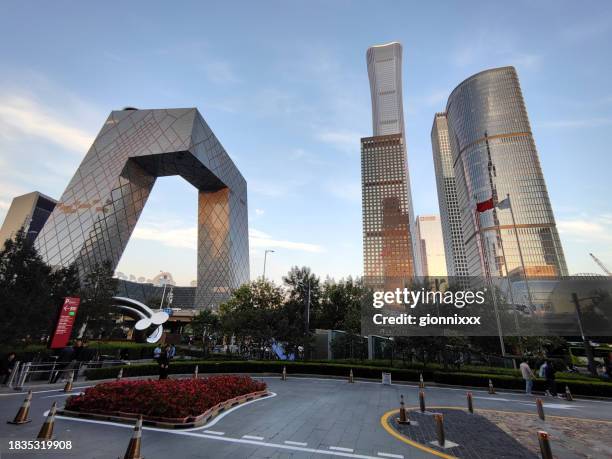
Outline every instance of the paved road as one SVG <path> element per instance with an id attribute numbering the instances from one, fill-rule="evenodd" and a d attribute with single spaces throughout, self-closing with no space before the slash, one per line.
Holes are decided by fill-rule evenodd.
<path id="1" fill-rule="evenodd" d="M 398 407 L 399 394 L 404 394 L 408 406 L 417 404 L 418 387 L 400 385 L 384 386 L 379 383 L 359 381 L 350 385 L 344 380 L 293 377 L 284 382 L 277 377 L 264 377 L 270 390 L 277 395 L 241 406 L 204 427 L 187 431 L 166 431 L 144 428 L 142 452 L 147 459 L 164 458 L 329 458 L 339 457 L 407 459 L 433 457 L 392 437 L 381 427 L 380 418 L 385 412 Z M 23 399 L 23 394 L 0 392 L 0 412 L 5 419 L 0 419 L 0 458 L 39 458 L 45 457 L 70 458 L 109 458 L 123 456 L 131 434 L 130 426 L 71 419 L 56 419 L 55 436 L 57 440 L 72 440 L 73 450 L 41 453 L 8 451 L 9 440 L 34 440 L 44 418 L 44 413 L 55 400 L 61 405 L 65 395 L 58 390 L 42 390 L 33 396 L 31 416 L 34 421 L 21 427 L 4 423 L 13 417 Z M 547 416 L 555 415 L 607 420 L 612 422 L 612 402 L 581 400 L 569 403 L 556 399 L 544 399 Z M 534 398 L 519 394 L 501 392 L 489 396 L 485 391 L 473 390 L 475 408 L 535 412 Z M 465 406 L 465 389 L 427 387 L 427 406 Z"/>

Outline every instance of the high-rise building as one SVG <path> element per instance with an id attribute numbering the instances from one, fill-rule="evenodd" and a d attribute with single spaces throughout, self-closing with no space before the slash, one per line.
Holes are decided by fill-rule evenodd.
<path id="1" fill-rule="evenodd" d="M 231 292 L 249 279 L 249 258 L 247 184 L 244 178 L 196 108 L 136 110 L 127 108 L 110 114 L 39 235 L 35 243 L 44 260 L 52 266 L 66 266 L 75 263 L 82 278 L 99 264 L 107 261 L 114 270 L 120 259 L 158 177 L 180 175 L 198 190 L 197 284 L 194 307 L 215 309 L 230 296 Z"/>
<path id="2" fill-rule="evenodd" d="M 364 262 L 364 276 L 367 284 L 376 288 L 391 289 L 405 285 L 415 277 L 415 270 L 414 223 L 404 130 L 401 74 L 402 48 L 398 42 L 372 47 L 367 50 L 367 63 L 372 102 L 373 137 L 361 138 L 361 149 Z"/>
<path id="3" fill-rule="evenodd" d="M 0 249 L 8 238 L 12 238 L 23 227 L 27 238 L 31 243 L 35 240 L 57 203 L 57 201 L 39 192 L 33 192 L 13 198 L 11 204 L 0 231 Z"/>
<path id="4" fill-rule="evenodd" d="M 469 274 L 473 276 L 525 276 L 529 278 L 553 277 L 567 275 L 567 268 L 546 186 L 516 71 L 513 67 L 503 67 L 484 71 L 470 77 L 454 89 L 449 97 L 446 108 L 459 207 L 461 212 L 463 235 Z M 480 202 L 480 212 L 475 209 Z M 504 201 L 509 194 L 509 201 Z"/>
<path id="5" fill-rule="evenodd" d="M 447 272 L 445 250 L 440 219 L 439 215 L 424 215 L 416 217 L 416 237 L 420 247 L 423 273 L 422 276 L 435 277 L 447 277 Z"/>
<path id="6" fill-rule="evenodd" d="M 446 269 L 448 276 L 464 278 L 468 276 L 467 261 L 465 253 L 461 216 L 458 200 L 456 183 L 453 165 L 453 160 L 448 131 L 446 113 L 437 113 L 434 118 L 431 134 L 432 148 L 440 213 L 440 217 L 446 261 Z"/>

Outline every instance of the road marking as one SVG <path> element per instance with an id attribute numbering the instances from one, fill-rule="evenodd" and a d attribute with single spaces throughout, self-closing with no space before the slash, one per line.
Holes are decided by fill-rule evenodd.
<path id="1" fill-rule="evenodd" d="M 256 440 L 264 440 L 264 437 L 248 435 L 244 435 L 241 437 L 245 439 Z"/>
<path id="2" fill-rule="evenodd" d="M 566 410 L 570 409 L 569 410 L 578 408 L 582 408 L 582 406 L 580 405 L 569 405 L 565 404 L 547 403 L 542 403 L 545 408 L 557 409 Z M 536 404 L 532 402 L 519 402 L 520 404 L 528 406 L 536 406 Z"/>
<path id="3" fill-rule="evenodd" d="M 16 392 L 8 393 L 4 393 L 0 394 L 0 397 L 14 396 L 17 395 L 23 395 L 27 394 L 27 391 L 14 391 Z M 62 387 L 57 389 L 44 390 L 36 391 L 32 391 L 32 394 L 46 393 L 63 391 Z M 85 386 L 73 386 L 73 391 L 90 387 L 94 387 L 92 385 L 89 385 Z"/>
<path id="4" fill-rule="evenodd" d="M 496 401 L 503 401 L 508 402 L 512 400 L 510 400 L 505 398 L 487 397 L 475 396 L 472 398 L 476 399 L 480 399 Z M 513 399 L 512 402 L 515 402 Z"/>
<path id="5" fill-rule="evenodd" d="M 68 393 L 56 395 L 51 395 L 42 397 L 42 398 L 46 398 L 63 397 L 75 395 L 79 395 L 81 393 L 79 392 L 74 392 L 72 393 Z"/>
<path id="6" fill-rule="evenodd" d="M 404 456 L 400 454 L 394 454 L 381 452 L 377 452 L 377 453 L 379 456 L 391 458 L 396 459 L 404 459 Z"/>
<path id="7" fill-rule="evenodd" d="M 203 426 L 184 429 L 180 430 L 184 432 L 199 431 L 212 427 L 223 418 L 236 410 L 253 403 L 269 399 L 277 396 L 276 392 L 269 392 L 269 396 L 254 399 L 240 404 L 225 411 L 216 417 L 209 423 Z M 57 415 L 56 418 L 70 421 L 85 422 L 98 424 L 133 428 L 133 425 L 107 421 L 101 421 L 97 420 Z M 143 426 L 143 430 L 156 430 L 154 428 Z M 43 413 L 43 417 L 47 417 L 49 410 L 48 410 Z"/>
<path id="8" fill-rule="evenodd" d="M 216 431 L 210 430 L 204 430 L 204 434 L 205 433 L 213 435 L 225 435 L 225 432 Z"/>
<path id="9" fill-rule="evenodd" d="M 354 451 L 353 449 L 349 448 L 342 447 L 330 446 L 329 448 L 330 450 L 346 452 L 351 453 L 355 452 Z"/>
<path id="10" fill-rule="evenodd" d="M 284 443 L 289 445 L 300 446 L 304 447 L 307 446 L 307 443 L 302 442 L 290 441 L 284 441 Z"/>
<path id="11" fill-rule="evenodd" d="M 424 445 L 409 439 L 397 432 L 389 425 L 388 421 L 390 417 L 399 413 L 399 409 L 395 409 L 387 412 L 381 416 L 380 421 L 383 428 L 391 435 L 401 441 L 420 450 L 424 451 L 444 459 L 456 459 L 456 456 L 451 456 L 435 450 Z"/>

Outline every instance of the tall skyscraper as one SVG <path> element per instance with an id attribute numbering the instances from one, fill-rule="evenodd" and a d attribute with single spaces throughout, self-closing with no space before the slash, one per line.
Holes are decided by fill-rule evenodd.
<path id="1" fill-rule="evenodd" d="M 444 249 L 446 260 L 446 269 L 449 277 L 468 277 L 468 272 L 464 244 L 460 210 L 458 201 L 452 154 L 449 137 L 446 113 L 437 113 L 434 118 L 431 134 L 432 148 L 435 172 L 440 213 L 440 218 L 444 243 Z"/>
<path id="2" fill-rule="evenodd" d="M 501 276 L 506 275 L 531 278 L 553 277 L 567 275 L 566 263 L 532 133 L 517 74 L 513 67 L 503 67 L 484 71 L 470 77 L 453 90 L 448 100 L 446 108 L 458 197 L 469 275 L 474 276 Z"/>
<path id="3" fill-rule="evenodd" d="M 57 201 L 39 192 L 32 192 L 14 198 L 0 230 L 0 250 L 6 240 L 13 237 L 23 227 L 27 238 L 30 242 L 34 241 L 43 227 L 57 203 Z"/>
<path id="4" fill-rule="evenodd" d="M 438 215 L 424 215 L 416 217 L 416 237 L 420 246 L 423 272 L 423 276 L 436 277 L 447 277 L 447 272 L 445 250 L 440 218 Z"/>
<path id="5" fill-rule="evenodd" d="M 402 49 L 400 43 L 395 42 L 369 48 L 367 52 L 367 63 L 372 102 L 373 137 L 361 138 L 361 147 L 364 255 L 364 275 L 367 283 L 374 288 L 391 289 L 405 285 L 415 277 L 416 253 L 412 236 L 414 232 L 414 221 L 404 132 L 401 71 Z"/>

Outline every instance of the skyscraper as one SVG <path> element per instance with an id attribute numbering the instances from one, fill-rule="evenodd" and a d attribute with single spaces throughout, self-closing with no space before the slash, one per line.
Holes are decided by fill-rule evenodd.
<path id="1" fill-rule="evenodd" d="M 454 89 L 449 97 L 446 108 L 459 206 L 469 274 L 473 276 L 525 276 L 529 278 L 555 277 L 567 275 L 566 263 L 532 133 L 517 74 L 513 67 L 503 67 L 484 71 L 470 77 Z"/>
<path id="2" fill-rule="evenodd" d="M 437 113 L 434 118 L 431 134 L 432 148 L 435 172 L 440 213 L 440 218 L 444 243 L 444 249 L 448 276 L 455 277 L 468 277 L 468 273 L 461 221 L 461 214 L 458 201 L 456 183 L 453 165 L 453 160 L 448 131 L 446 113 Z"/>
<path id="3" fill-rule="evenodd" d="M 440 218 L 438 215 L 419 215 L 416 219 L 416 237 L 420 247 L 423 272 L 423 276 L 436 277 L 447 277 L 447 272 L 445 250 Z"/>
<path id="4" fill-rule="evenodd" d="M 57 201 L 39 192 L 32 192 L 14 198 L 0 230 L 0 249 L 2 248 L 6 239 L 12 238 L 22 227 L 25 231 L 27 239 L 32 243 L 36 239 L 57 203 Z"/>
<path id="5" fill-rule="evenodd" d="M 404 131 L 401 75 L 402 49 L 400 43 L 395 42 L 384 45 L 370 47 L 367 52 L 367 63 L 372 102 L 373 137 L 361 138 L 361 147 L 364 255 L 364 275 L 367 283 L 374 288 L 392 289 L 406 284 L 415 277 L 415 264 L 419 263 L 412 236 L 414 232 L 414 223 Z"/>

